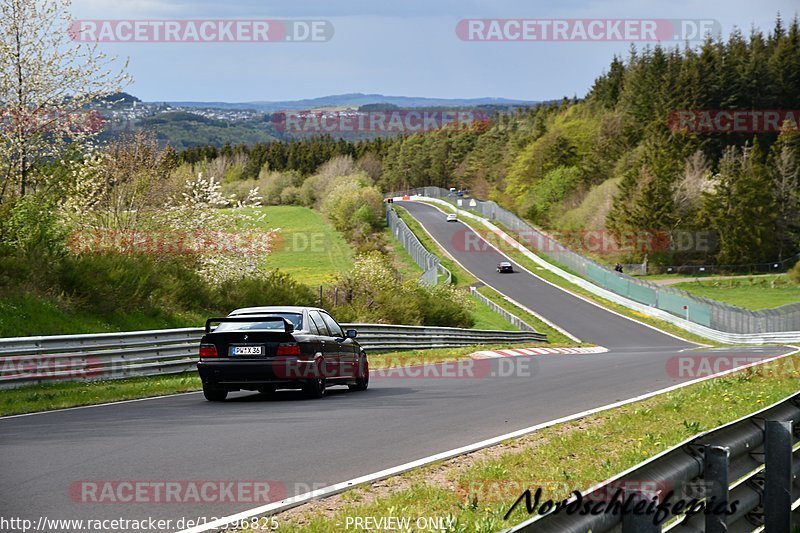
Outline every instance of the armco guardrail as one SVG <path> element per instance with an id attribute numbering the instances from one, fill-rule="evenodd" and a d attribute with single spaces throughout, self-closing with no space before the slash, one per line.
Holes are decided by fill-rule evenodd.
<path id="1" fill-rule="evenodd" d="M 113 333 L 6 338 L 0 339 L 0 389 L 55 381 L 117 379 L 129 377 L 179 373 L 194 369 L 197 358 L 198 343 L 204 328 L 177 329 Z M 528 331 L 503 331 L 437 327 L 369 324 L 341 324 L 345 327 L 359 330 L 359 342 L 366 350 L 397 350 L 401 349 L 451 347 L 484 344 L 496 344 L 530 342 L 546 342 L 546 335 Z"/>
<path id="2" fill-rule="evenodd" d="M 439 281 L 439 274 L 445 275 L 444 284 L 450 284 L 452 275 L 449 270 L 442 266 L 438 257 L 425 249 L 416 236 L 408 227 L 405 222 L 401 220 L 391 205 L 387 203 L 386 208 L 386 216 L 387 224 L 394 235 L 416 263 L 423 271 L 420 282 L 430 285 L 436 285 Z"/>
<path id="3" fill-rule="evenodd" d="M 731 334 L 770 334 L 786 332 L 800 332 L 800 303 L 786 305 L 773 309 L 751 311 L 694 295 L 670 286 L 658 285 L 617 272 L 577 253 L 531 226 L 517 216 L 493 202 L 471 198 L 463 199 L 444 189 L 436 187 L 424 187 L 401 193 L 391 193 L 396 196 L 412 194 L 442 200 L 459 208 L 476 212 L 486 219 L 500 223 L 514 233 L 514 237 L 527 246 L 557 263 L 565 266 L 597 286 L 632 301 L 653 309 L 661 310 L 708 329 Z"/>
<path id="4" fill-rule="evenodd" d="M 500 315 L 506 320 L 522 331 L 536 332 L 535 328 L 524 321 L 515 315 L 506 310 L 490 299 L 479 292 L 476 287 L 470 287 L 471 294 L 474 296 L 496 313 Z"/>
<path id="5" fill-rule="evenodd" d="M 614 508 L 613 501 L 619 502 L 617 511 L 592 514 L 567 513 L 564 508 L 560 512 L 536 516 L 509 530 L 515 532 L 560 533 L 601 533 L 612 532 L 653 533 L 675 529 L 682 532 L 729 532 L 758 531 L 762 526 L 767 533 L 791 533 L 792 508 L 800 503 L 800 392 L 789 398 L 754 414 L 695 437 L 583 493 L 581 502 L 604 502 L 604 512 Z M 659 524 L 654 523 L 655 514 L 633 513 L 636 502 L 643 500 L 648 506 L 655 497 L 658 503 L 668 501 L 671 505 L 661 506 L 666 510 Z M 686 511 L 673 506 L 680 500 L 702 502 L 719 511 L 726 510 L 730 513 L 700 511 L 687 517 Z M 570 503 L 577 501 L 577 497 L 572 497 Z M 621 505 L 629 499 L 628 507 Z M 525 509 L 524 501 L 518 504 Z"/>
<path id="6" fill-rule="evenodd" d="M 428 283 L 436 283 L 440 281 L 449 285 L 452 281 L 452 274 L 448 269 L 441 265 L 439 258 L 426 250 L 412 231 L 398 216 L 393 208 L 387 202 L 387 222 L 390 228 L 401 244 L 424 271 L 421 281 Z M 471 293 L 491 309 L 520 330 L 538 333 L 533 327 L 478 292 L 475 287 L 470 287 Z M 435 273 L 434 269 L 445 278 L 439 281 Z"/>
<path id="7" fill-rule="evenodd" d="M 595 284 L 583 278 L 568 272 L 538 256 L 517 242 L 513 238 L 485 219 L 468 211 L 459 211 L 464 216 L 481 222 L 492 231 L 496 231 L 501 238 L 535 263 L 574 284 L 603 298 L 649 316 L 655 317 L 676 325 L 685 330 L 706 338 L 725 343 L 758 344 L 783 344 L 800 342 L 800 331 L 749 334 L 729 333 L 706 327 L 675 315 L 667 311 L 640 303 Z M 428 199 L 435 203 L 444 201 L 437 199 Z"/>

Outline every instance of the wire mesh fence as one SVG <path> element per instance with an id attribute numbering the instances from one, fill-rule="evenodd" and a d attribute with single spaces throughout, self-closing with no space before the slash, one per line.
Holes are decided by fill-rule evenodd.
<path id="1" fill-rule="evenodd" d="M 386 214 L 387 224 L 394 235 L 416 263 L 423 271 L 420 282 L 429 285 L 435 285 L 441 282 L 448 285 L 451 281 L 451 275 L 450 271 L 441 265 L 438 257 L 427 251 L 414 234 L 408 227 L 399 217 L 391 205 L 387 204 Z"/>
<path id="2" fill-rule="evenodd" d="M 648 265 L 647 273 L 654 274 L 672 274 L 701 275 L 722 274 L 732 272 L 737 273 L 760 274 L 772 274 L 785 272 L 794 266 L 800 259 L 800 253 L 788 258 L 768 263 L 762 263 L 731 265 L 694 264 L 680 265 Z"/>
<path id="3" fill-rule="evenodd" d="M 390 196 L 418 195 L 444 200 L 459 208 L 474 212 L 489 220 L 500 224 L 511 233 L 514 238 L 534 251 L 601 287 L 640 303 L 663 310 L 692 322 L 724 332 L 747 334 L 792 331 L 800 331 L 800 303 L 794 303 L 771 309 L 752 311 L 694 295 L 674 287 L 658 285 L 615 270 L 581 255 L 525 222 L 514 214 L 494 202 L 462 197 L 457 193 L 438 187 L 423 187 L 397 193 L 391 193 Z"/>

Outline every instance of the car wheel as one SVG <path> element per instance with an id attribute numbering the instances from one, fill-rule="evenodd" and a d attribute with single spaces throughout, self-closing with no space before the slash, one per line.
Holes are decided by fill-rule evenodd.
<path id="1" fill-rule="evenodd" d="M 275 385 L 266 385 L 258 388 L 258 392 L 263 395 L 266 396 L 271 396 L 276 392 L 277 388 Z"/>
<path id="2" fill-rule="evenodd" d="M 366 354 L 362 354 L 361 365 L 360 363 L 359 368 L 358 377 L 355 384 L 348 385 L 348 389 L 355 391 L 362 391 L 367 390 L 369 383 L 369 366 Z"/>
<path id="3" fill-rule="evenodd" d="M 326 387 L 324 378 L 320 377 L 307 382 L 303 387 L 303 390 L 307 398 L 318 399 L 323 397 L 325 392 Z"/>
<path id="4" fill-rule="evenodd" d="M 223 401 L 227 398 L 228 392 L 226 389 L 221 388 L 217 387 L 212 384 L 207 384 L 203 383 L 203 393 L 206 400 L 213 402 L 219 402 Z"/>

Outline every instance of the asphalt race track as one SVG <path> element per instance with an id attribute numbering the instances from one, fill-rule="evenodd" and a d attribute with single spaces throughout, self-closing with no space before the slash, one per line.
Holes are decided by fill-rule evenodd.
<path id="1" fill-rule="evenodd" d="M 496 275 L 497 251 L 466 251 L 457 246 L 458 232 L 470 231 L 461 223 L 445 223 L 443 214 L 430 205 L 402 203 L 472 274 L 584 340 L 611 348 L 609 353 L 586 355 L 555 355 L 488 360 L 481 371 L 452 377 L 373 376 L 368 392 L 332 389 L 323 400 L 304 400 L 295 391 L 280 392 L 271 400 L 254 393 L 234 393 L 226 403 L 207 403 L 200 393 L 0 419 L 0 516 L 33 519 L 88 519 L 207 518 L 225 516 L 265 503 L 245 501 L 209 503 L 84 503 L 79 488 L 83 481 L 135 482 L 140 481 L 256 481 L 273 483 L 276 496 L 298 494 L 526 427 L 667 387 L 696 376 L 677 376 L 674 371 L 676 356 L 695 355 L 762 357 L 787 353 L 791 348 L 762 347 L 697 350 L 692 345 L 606 311 L 570 295 L 525 272 Z"/>
<path id="2" fill-rule="evenodd" d="M 497 274 L 495 269 L 498 262 L 511 260 L 488 245 L 481 245 L 480 240 L 473 230 L 461 222 L 446 222 L 442 212 L 429 204 L 410 202 L 396 202 L 407 211 L 464 267 L 480 280 L 531 309 L 584 341 L 612 348 L 685 348 L 693 345 L 599 308 L 519 269 L 513 261 L 515 272 L 510 274 Z"/>

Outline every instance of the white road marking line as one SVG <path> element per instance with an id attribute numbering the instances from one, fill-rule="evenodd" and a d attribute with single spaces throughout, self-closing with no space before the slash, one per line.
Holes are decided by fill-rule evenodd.
<path id="1" fill-rule="evenodd" d="M 383 479 L 438 461 L 449 459 L 495 445 L 512 438 L 517 438 L 554 425 L 575 420 L 604 411 L 639 401 L 748 368 L 791 356 L 800 352 L 800 348 L 789 345 L 794 351 L 762 361 L 752 363 L 686 382 L 617 402 L 539 424 L 458 448 L 443 452 L 336 484 L 228 516 L 199 526 L 183 530 L 177 533 L 202 533 L 224 529 L 227 525 L 257 516 L 273 514 L 295 507 L 307 502 L 336 494 L 354 487 Z"/>
<path id="2" fill-rule="evenodd" d="M 70 407 L 40 411 L 29 413 L 25 413 L 13 415 L 8 415 L 0 417 L 0 421 L 7 419 L 61 412 L 92 408 L 147 401 L 181 396 L 195 394 L 199 394 L 203 391 L 192 391 L 188 392 L 172 394 L 142 398 L 126 400 L 115 401 L 98 404 Z"/>

